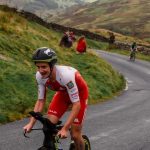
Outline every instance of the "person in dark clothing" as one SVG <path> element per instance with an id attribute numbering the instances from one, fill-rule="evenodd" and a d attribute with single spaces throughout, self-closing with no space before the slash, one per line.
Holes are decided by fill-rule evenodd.
<path id="1" fill-rule="evenodd" d="M 131 50 L 130 48 L 131 52 L 130 55 L 130 60 L 136 61 L 135 60 L 137 50 L 137 46 L 136 42 L 133 42 L 131 46 Z"/>
<path id="2" fill-rule="evenodd" d="M 113 32 L 110 32 L 109 35 L 110 35 L 109 39 L 109 43 L 112 44 L 114 44 L 115 40 L 115 36 Z"/>
<path id="3" fill-rule="evenodd" d="M 69 36 L 69 32 L 65 32 L 61 39 L 61 40 L 59 44 L 59 46 L 63 46 L 67 48 L 70 48 L 72 45 L 72 41 Z"/>
<path id="4" fill-rule="evenodd" d="M 76 41 L 76 38 L 74 32 L 70 31 L 72 32 L 69 32 L 69 36 L 72 41 L 72 42 Z"/>
<path id="5" fill-rule="evenodd" d="M 113 32 L 108 32 L 109 34 L 109 48 L 107 49 L 113 49 L 114 47 L 115 40 L 115 36 Z"/>

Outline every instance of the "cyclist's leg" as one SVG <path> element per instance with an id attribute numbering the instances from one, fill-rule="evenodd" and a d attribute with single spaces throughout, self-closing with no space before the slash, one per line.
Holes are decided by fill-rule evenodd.
<path id="1" fill-rule="evenodd" d="M 59 121 L 60 117 L 61 117 L 68 107 L 68 104 L 61 100 L 63 99 L 60 99 L 64 97 L 62 96 L 66 94 L 62 94 L 61 92 L 56 92 L 56 93 L 53 98 L 51 103 L 50 104 L 48 111 L 48 113 L 47 118 L 54 124 L 55 124 Z M 43 146 L 38 150 L 48 150 L 50 149 L 55 150 L 55 139 L 52 139 L 50 134 L 49 133 L 45 131 L 44 133 L 44 137 Z M 58 107 L 62 106 L 61 107 L 61 108 Z"/>
<path id="2" fill-rule="evenodd" d="M 132 60 L 133 52 L 134 51 L 131 51 L 130 56 L 130 60 Z"/>
<path id="3" fill-rule="evenodd" d="M 51 103 L 50 103 L 47 115 L 47 118 L 54 124 L 56 124 L 59 120 L 60 118 L 64 113 L 67 109 L 69 105 L 69 103 L 65 101 L 66 99 L 66 93 L 62 92 L 56 92 L 56 93 L 53 98 Z M 51 137 L 50 139 L 51 134 L 50 136 L 49 133 L 46 132 L 45 135 L 43 143 L 43 145 L 40 150 L 45 150 L 42 148 L 46 148 L 45 149 L 46 150 L 47 147 L 49 150 L 49 148 L 53 150 L 54 149 L 56 148 L 52 148 L 50 147 L 55 147 L 55 138 L 53 142 L 53 138 L 50 142 Z"/>
<path id="4" fill-rule="evenodd" d="M 68 92 L 64 92 L 58 91 L 54 96 L 49 106 L 48 111 L 48 118 L 52 123 L 56 124 L 64 113 L 65 113 L 69 106 L 71 102 L 69 101 L 69 97 L 67 93 Z"/>
<path id="5" fill-rule="evenodd" d="M 88 88 L 86 83 L 80 74 L 80 73 L 77 72 L 75 78 L 79 91 L 80 102 L 81 106 L 80 110 L 71 127 L 71 136 L 75 143 L 76 149 L 77 150 L 84 150 L 85 146 L 84 141 L 82 137 L 82 129 L 83 121 L 85 116 L 86 108 L 87 110 L 88 94 Z"/>
<path id="6" fill-rule="evenodd" d="M 71 127 L 71 136 L 73 141 L 74 139 L 76 150 L 83 150 L 85 149 L 85 145 L 84 140 L 82 136 L 82 129 L 83 121 L 84 119 L 87 106 L 87 100 L 81 102 L 81 107 L 79 113 L 74 121 L 74 122 Z"/>
<path id="7" fill-rule="evenodd" d="M 75 150 L 85 150 L 85 145 L 84 140 L 82 136 L 82 125 L 73 124 L 71 127 L 71 135 L 73 142 L 74 140 L 75 146 Z"/>

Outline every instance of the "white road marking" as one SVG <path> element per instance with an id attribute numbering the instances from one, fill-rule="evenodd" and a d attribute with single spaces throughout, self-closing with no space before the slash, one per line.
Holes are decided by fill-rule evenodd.
<path id="1" fill-rule="evenodd" d="M 133 83 L 133 81 L 128 79 L 126 76 L 125 78 L 128 84 L 129 82 L 129 84 Z"/>
<path id="2" fill-rule="evenodd" d="M 127 91 L 128 89 L 128 83 L 126 78 L 125 77 L 126 81 L 126 86 L 124 90 Z"/>

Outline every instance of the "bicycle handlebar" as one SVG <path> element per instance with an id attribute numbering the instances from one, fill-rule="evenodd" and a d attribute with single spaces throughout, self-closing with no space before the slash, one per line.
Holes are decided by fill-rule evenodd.
<path id="1" fill-rule="evenodd" d="M 37 120 L 38 120 L 42 123 L 43 127 L 44 128 L 34 129 L 30 129 L 33 130 L 43 130 L 43 132 L 47 133 L 48 132 L 53 134 L 57 134 L 57 132 L 64 126 L 61 125 L 62 121 L 58 121 L 58 123 L 57 124 L 53 124 L 50 120 L 44 117 L 43 116 L 40 112 L 36 112 L 32 111 L 28 113 Z M 27 139 L 28 138 L 30 137 L 26 136 L 26 133 L 28 132 L 24 131 L 24 135 Z"/>
<path id="2" fill-rule="evenodd" d="M 24 134 L 24 137 L 29 138 L 31 138 L 25 134 L 27 134 L 26 129 L 23 134 Z M 34 129 L 35 128 L 31 129 L 31 131 L 36 130 L 43 130 L 43 128 L 38 128 Z"/>
<path id="3" fill-rule="evenodd" d="M 62 121 L 58 121 L 58 123 L 56 124 L 54 124 L 48 120 L 48 119 L 43 117 L 43 116 L 40 112 L 36 112 L 33 111 L 29 112 L 30 115 L 41 122 L 43 125 L 47 119 L 47 122 L 52 125 L 58 125 L 62 124 Z"/>
<path id="4" fill-rule="evenodd" d="M 30 115 L 41 122 L 43 125 L 45 122 L 45 118 L 43 118 L 43 116 L 40 112 L 36 112 L 32 111 L 28 113 L 30 114 Z"/>

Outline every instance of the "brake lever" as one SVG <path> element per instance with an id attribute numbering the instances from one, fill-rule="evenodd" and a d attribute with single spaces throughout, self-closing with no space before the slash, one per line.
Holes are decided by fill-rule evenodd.
<path id="1" fill-rule="evenodd" d="M 27 134 L 27 133 L 26 129 L 23 134 L 24 134 L 24 137 L 29 138 L 31 138 L 25 134 Z M 31 131 L 36 130 L 43 130 L 43 128 L 41 128 L 33 129 L 35 128 L 31 129 Z"/>
<path id="2" fill-rule="evenodd" d="M 25 138 L 31 138 L 25 134 L 27 134 L 27 131 L 25 129 L 23 133 Z"/>

